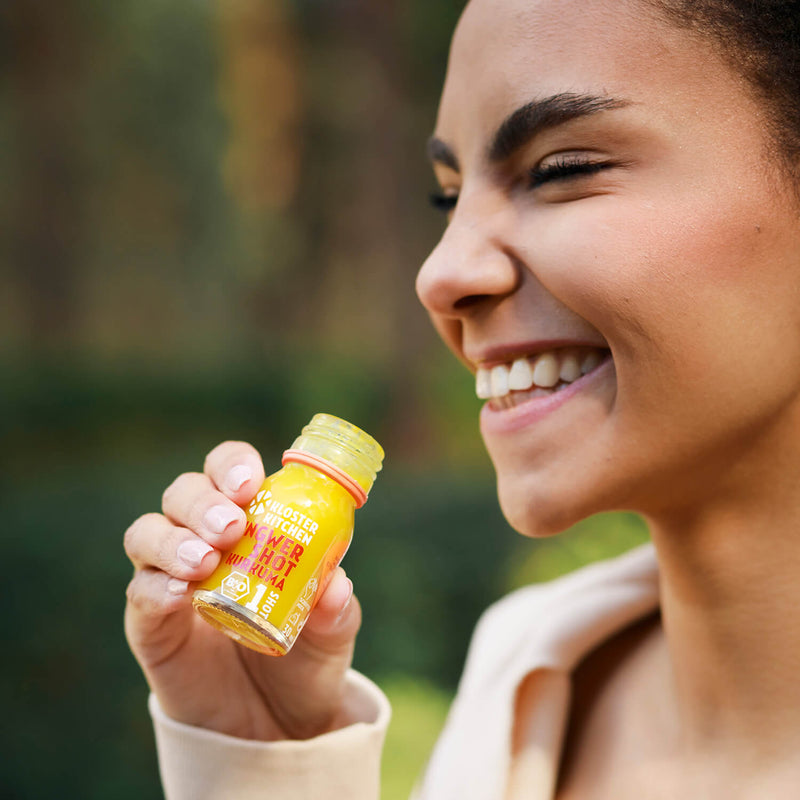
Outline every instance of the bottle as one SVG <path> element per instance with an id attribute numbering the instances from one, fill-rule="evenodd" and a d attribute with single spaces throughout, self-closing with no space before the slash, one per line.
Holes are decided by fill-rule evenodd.
<path id="1" fill-rule="evenodd" d="M 267 478 L 246 511 L 247 520 L 245 534 L 233 549 L 223 554 L 218 568 L 193 592 L 193 607 L 205 620 L 245 646 L 270 655 L 283 656 L 292 647 L 307 618 L 349 546 L 352 536 L 355 510 L 363 505 L 384 459 L 383 449 L 373 438 L 355 426 L 332 415 L 316 414 L 283 456 L 283 468 Z"/>

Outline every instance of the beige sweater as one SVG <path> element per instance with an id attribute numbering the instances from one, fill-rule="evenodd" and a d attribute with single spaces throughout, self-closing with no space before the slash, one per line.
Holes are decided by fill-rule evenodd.
<path id="1" fill-rule="evenodd" d="M 587 567 L 551 583 L 524 588 L 495 603 L 481 618 L 471 644 L 459 690 L 426 771 L 413 797 L 421 800 L 552 800 L 570 699 L 570 673 L 585 655 L 620 629 L 657 608 L 658 599 L 657 570 L 653 549 L 648 544 L 619 558 Z M 308 741 L 260 742 L 242 740 L 175 722 L 162 712 L 155 698 L 150 699 L 165 794 L 168 800 L 268 800 L 378 800 L 381 748 L 390 717 L 389 704 L 382 692 L 366 678 L 351 670 L 348 676 L 346 703 L 350 725 Z M 513 749 L 511 735 L 520 684 L 525 678 L 528 703 L 521 742 Z"/>

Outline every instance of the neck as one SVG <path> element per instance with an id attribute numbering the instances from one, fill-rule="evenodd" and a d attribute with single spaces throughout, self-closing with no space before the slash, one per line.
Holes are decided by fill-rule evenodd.
<path id="1" fill-rule="evenodd" d="M 758 482 L 741 483 L 735 492 L 720 492 L 727 500 L 715 505 L 649 520 L 661 567 L 663 624 L 672 664 L 681 743 L 691 754 L 704 758 L 724 754 L 742 759 L 737 765 L 749 764 L 755 770 L 770 764 L 794 763 L 800 742 L 800 535 L 800 484 L 791 472 L 778 469 L 772 479 L 760 474 Z"/>

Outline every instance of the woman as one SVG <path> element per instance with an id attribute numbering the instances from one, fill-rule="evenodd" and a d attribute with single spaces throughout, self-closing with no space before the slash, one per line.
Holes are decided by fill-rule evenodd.
<path id="1" fill-rule="evenodd" d="M 419 791 L 421 797 L 649 798 L 796 797 L 800 783 L 800 538 L 800 301 L 800 9 L 797 2 L 626 0 L 472 0 L 458 24 L 431 152 L 449 222 L 442 240 L 419 272 L 417 291 L 448 347 L 476 374 L 483 436 L 496 468 L 503 513 L 524 536 L 552 535 L 590 514 L 611 509 L 634 509 L 649 521 L 658 567 L 649 548 L 503 600 L 480 623 L 456 703 Z M 127 635 L 149 681 L 169 796 L 249 796 L 375 797 L 380 743 L 389 713 L 382 695 L 365 679 L 347 670 L 360 613 L 347 578 L 339 571 L 292 654 L 276 661 L 238 650 L 190 612 L 190 590 L 243 531 L 243 507 L 265 475 L 258 454 L 242 443 L 224 443 L 209 455 L 203 475 L 183 475 L 165 492 L 163 513 L 138 519 L 125 538 L 136 572 L 128 591 Z"/>

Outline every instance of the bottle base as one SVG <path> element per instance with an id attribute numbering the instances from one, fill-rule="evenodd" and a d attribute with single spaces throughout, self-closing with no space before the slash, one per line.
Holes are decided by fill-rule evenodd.
<path id="1" fill-rule="evenodd" d="M 281 656 L 286 654 L 293 644 L 272 624 L 232 600 L 212 591 L 199 589 L 194 592 L 192 603 L 195 609 L 208 623 L 240 644 L 263 654 L 274 656 Z"/>

